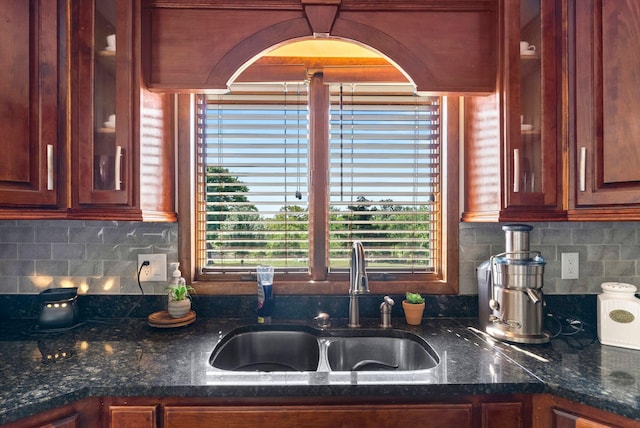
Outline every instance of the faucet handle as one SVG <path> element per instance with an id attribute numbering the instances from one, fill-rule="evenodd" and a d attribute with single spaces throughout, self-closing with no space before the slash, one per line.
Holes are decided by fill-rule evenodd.
<path id="1" fill-rule="evenodd" d="M 328 313 L 320 312 L 314 319 L 319 327 L 324 328 L 329 328 L 331 324 L 330 320 L 330 316 Z"/>
<path id="2" fill-rule="evenodd" d="M 388 296 L 384 296 L 383 301 L 380 306 L 381 319 L 380 328 L 388 328 L 392 327 L 391 320 L 391 308 L 394 304 L 394 301 Z"/>

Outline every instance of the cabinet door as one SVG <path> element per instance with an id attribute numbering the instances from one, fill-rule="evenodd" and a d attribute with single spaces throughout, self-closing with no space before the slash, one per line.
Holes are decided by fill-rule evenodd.
<path id="1" fill-rule="evenodd" d="M 264 428 L 309 427 L 321 428 L 338 426 L 351 427 L 374 427 L 379 428 L 405 426 L 414 426 L 457 427 L 472 427 L 472 404 L 434 404 L 432 405 L 377 405 L 329 406 L 312 406 L 252 407 L 248 406 L 234 407 L 191 406 L 187 407 L 169 406 L 165 407 L 164 428 L 188 428 L 223 426 L 259 426 Z"/>
<path id="2" fill-rule="evenodd" d="M 38 428 L 79 428 L 79 418 L 77 414 L 75 414 L 70 416 L 55 420 L 42 425 L 39 425 Z"/>
<path id="3" fill-rule="evenodd" d="M 518 428 L 524 426 L 523 409 L 523 402 L 497 402 L 495 403 L 481 403 L 482 424 L 480 425 L 484 428 Z"/>
<path id="4" fill-rule="evenodd" d="M 575 56 L 570 63 L 576 78 L 571 87 L 575 108 L 575 123 L 573 127 L 575 134 L 574 161 L 575 207 L 580 208 L 608 205 L 614 207 L 633 206 L 640 212 L 640 81 L 640 51 L 637 46 L 640 35 L 640 8 L 637 0 L 574 0 L 569 4 L 572 27 L 569 34 L 574 36 L 569 46 L 574 45 Z"/>
<path id="5" fill-rule="evenodd" d="M 505 111 L 506 153 L 508 161 L 507 186 L 507 208 L 525 207 L 552 211 L 561 209 L 561 187 L 559 183 L 560 160 L 557 133 L 558 77 L 556 39 L 556 0 L 522 0 L 505 2 L 507 18 L 506 69 L 505 86 L 507 90 Z"/>
<path id="6" fill-rule="evenodd" d="M 109 427 L 116 428 L 155 428 L 157 425 L 156 412 L 157 414 L 157 406 L 153 405 L 147 406 L 109 406 Z"/>
<path id="7" fill-rule="evenodd" d="M 28 206 L 55 207 L 58 203 L 58 181 L 59 175 L 57 159 L 63 159 L 61 152 L 63 145 L 59 144 L 58 125 L 58 13 L 56 0 L 4 0 L 0 9 L 0 61 L 3 65 L 0 69 L 0 133 L 2 140 L 2 155 L 0 159 L 0 205 L 4 207 L 11 206 Z"/>
<path id="8" fill-rule="evenodd" d="M 562 159 L 558 136 L 559 74 L 556 34 L 559 34 L 557 12 L 557 0 L 502 0 L 501 5 L 502 39 L 500 56 L 502 68 L 496 95 L 491 97 L 466 97 L 465 103 L 465 210 L 463 221 L 530 221 L 561 220 L 566 218 L 563 202 Z"/>
<path id="9" fill-rule="evenodd" d="M 577 416 L 557 409 L 553 409 L 553 428 L 612 428 L 615 426 L 606 424 L 581 416 Z"/>
<path id="10" fill-rule="evenodd" d="M 74 143 L 74 205 L 80 206 L 111 205 L 132 205 L 132 126 L 131 119 L 134 115 L 133 101 L 134 97 L 132 55 L 132 3 L 127 0 L 87 0 L 76 2 L 77 22 L 77 71 L 74 100 L 76 107 L 74 121 L 77 131 L 77 139 Z"/>

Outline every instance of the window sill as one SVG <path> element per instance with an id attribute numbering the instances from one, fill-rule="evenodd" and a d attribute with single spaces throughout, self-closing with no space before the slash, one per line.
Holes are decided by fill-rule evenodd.
<path id="1" fill-rule="evenodd" d="M 445 295 L 458 295 L 458 285 L 439 280 L 427 281 L 369 281 L 370 294 L 404 294 L 407 290 L 424 294 Z M 348 281 L 276 281 L 274 283 L 274 294 L 285 295 L 348 295 Z M 252 281 L 240 281 L 236 282 L 222 281 L 200 280 L 192 283 L 198 295 L 252 295 L 256 293 L 256 283 Z"/>

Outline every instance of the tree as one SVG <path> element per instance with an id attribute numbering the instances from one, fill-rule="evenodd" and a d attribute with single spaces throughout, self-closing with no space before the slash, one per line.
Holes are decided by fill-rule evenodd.
<path id="1" fill-rule="evenodd" d="M 255 205 L 250 204 L 246 195 L 249 190 L 237 177 L 230 174 L 228 169 L 218 166 L 208 166 L 206 170 L 207 237 L 208 249 L 213 250 L 224 248 L 228 251 L 235 251 L 237 258 L 245 257 L 251 248 L 255 242 L 264 242 L 261 231 L 262 227 L 261 218 Z"/>

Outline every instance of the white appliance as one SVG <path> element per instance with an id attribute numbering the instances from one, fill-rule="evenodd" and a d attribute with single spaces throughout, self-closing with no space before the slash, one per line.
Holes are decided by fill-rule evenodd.
<path id="1" fill-rule="evenodd" d="M 640 299 L 636 297 L 637 287 L 630 284 L 615 282 L 601 283 L 602 293 L 598 295 L 597 303 L 598 325 L 598 337 L 602 345 L 608 345 L 640 350 Z"/>

